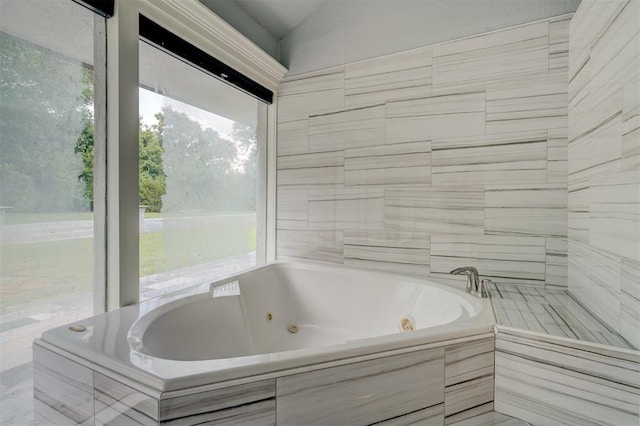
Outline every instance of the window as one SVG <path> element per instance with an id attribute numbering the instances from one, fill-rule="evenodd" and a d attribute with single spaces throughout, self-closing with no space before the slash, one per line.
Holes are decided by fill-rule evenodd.
<path id="1" fill-rule="evenodd" d="M 94 145 L 104 148 L 95 116 L 105 109 L 96 102 L 95 92 L 103 93 L 104 74 L 105 19 L 68 0 L 50 0 L 46 2 L 34 0 L 0 0 L 0 169 L 0 345 L 2 388 L 0 412 L 7 423 L 21 423 L 20 404 L 31 402 L 20 397 L 31 394 L 31 344 L 44 330 L 82 318 L 104 309 L 104 274 L 94 267 L 94 256 L 103 252 L 94 250 L 94 226 L 103 220 L 94 216 L 94 200 L 101 195 L 94 190 L 94 177 L 103 171 L 104 165 L 94 164 Z"/>
<path id="2" fill-rule="evenodd" d="M 266 104 L 145 41 L 139 44 L 140 68 L 139 110 L 140 120 L 139 147 L 140 223 L 140 300 L 232 274 L 256 265 L 256 252 L 258 248 L 259 221 L 257 216 L 258 195 L 263 185 L 261 148 L 265 141 Z"/>

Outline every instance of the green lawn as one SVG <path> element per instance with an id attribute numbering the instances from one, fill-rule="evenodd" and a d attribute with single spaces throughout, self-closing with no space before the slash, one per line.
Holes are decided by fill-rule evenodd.
<path id="1" fill-rule="evenodd" d="M 44 243 L 7 245 L 0 246 L 0 313 L 5 311 L 10 307 L 65 293 L 91 291 L 93 284 L 93 239 L 77 239 Z M 254 251 L 256 247 L 256 232 L 255 215 L 235 215 L 202 216 L 190 219 L 178 218 L 165 218 L 162 232 L 142 234 L 140 241 L 141 276 L 159 273 Z"/>
<path id="2" fill-rule="evenodd" d="M 82 220 L 89 220 L 93 219 L 93 212 L 78 212 L 56 213 L 37 214 L 21 213 L 9 213 L 11 212 L 5 214 L 5 224 L 10 225 L 14 225 L 34 223 L 51 222 L 73 221 Z"/>

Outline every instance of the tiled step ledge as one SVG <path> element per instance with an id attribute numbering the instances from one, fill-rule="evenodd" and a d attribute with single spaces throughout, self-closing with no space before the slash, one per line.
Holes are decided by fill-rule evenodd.
<path id="1" fill-rule="evenodd" d="M 608 424 L 620 426 L 630 425 L 637 426 L 640 422 L 640 351 L 616 348 L 599 344 L 496 325 L 495 368 L 495 411 L 521 419 L 534 425 L 561 424 Z"/>

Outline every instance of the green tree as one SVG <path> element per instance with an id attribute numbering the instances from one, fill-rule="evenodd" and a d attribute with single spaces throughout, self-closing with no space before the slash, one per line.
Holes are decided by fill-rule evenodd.
<path id="1" fill-rule="evenodd" d="M 163 162 L 167 178 L 167 192 L 163 200 L 164 211 L 216 211 L 227 210 L 231 208 L 228 195 L 233 189 L 228 186 L 229 179 L 234 173 L 233 165 L 237 157 L 237 149 L 233 142 L 221 137 L 218 132 L 209 128 L 203 129 L 199 123 L 191 119 L 185 114 L 167 107 L 163 109 L 164 124 L 162 136 L 164 152 Z"/>
<path id="2" fill-rule="evenodd" d="M 156 125 L 146 126 L 140 119 L 139 128 L 139 192 L 140 204 L 147 206 L 147 211 L 154 212 L 162 212 L 162 198 L 166 191 L 166 179 L 163 164 L 162 129 L 162 114 L 157 114 L 156 119 L 160 122 Z M 94 155 L 94 123 L 90 108 L 85 108 L 83 119 L 85 126 L 78 139 L 74 151 L 81 156 L 84 167 L 78 178 L 84 185 L 84 198 L 93 211 Z"/>
<path id="3" fill-rule="evenodd" d="M 84 65 L 67 57 L 37 46 L 4 33 L 0 33 L 0 186 L 0 205 L 12 206 L 14 212 L 28 212 L 32 213 L 49 212 L 79 211 L 88 209 L 82 193 L 82 185 L 76 178 L 83 168 L 82 160 L 74 153 L 74 146 L 83 129 L 82 110 L 82 98 Z"/>
<path id="4" fill-rule="evenodd" d="M 166 176 L 164 172 L 163 157 L 162 135 L 164 123 L 164 116 L 160 113 L 154 116 L 158 120 L 158 124 L 150 126 L 144 125 L 140 119 L 139 132 L 139 173 L 140 179 L 139 183 L 140 199 L 140 204 L 148 206 L 148 212 L 162 212 L 162 198 L 166 193 Z"/>
<path id="5" fill-rule="evenodd" d="M 250 125 L 234 122 L 232 129 L 232 137 L 240 146 L 246 156 L 246 160 L 242 165 L 243 173 L 239 174 L 238 179 L 238 194 L 240 198 L 241 209 L 246 209 L 252 211 L 256 211 L 257 179 L 258 160 L 257 143 L 257 135 L 256 128 Z"/>
<path id="6" fill-rule="evenodd" d="M 94 118 L 93 110 L 94 98 L 94 75 L 93 71 L 89 69 L 85 69 L 83 75 L 83 88 L 81 98 L 83 102 L 83 106 L 81 112 L 84 127 L 77 141 L 73 152 L 80 155 L 83 164 L 83 168 L 78 178 L 84 185 L 83 195 L 91 211 L 93 211 L 94 195 Z"/>

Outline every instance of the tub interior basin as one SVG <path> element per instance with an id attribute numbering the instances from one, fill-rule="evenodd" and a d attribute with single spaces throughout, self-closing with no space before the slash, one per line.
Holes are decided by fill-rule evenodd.
<path id="1" fill-rule="evenodd" d="M 350 341 L 434 327 L 472 316 L 476 309 L 466 295 L 436 284 L 374 272 L 338 268 L 273 264 L 238 276 L 232 281 L 213 283 L 209 292 L 194 295 L 171 301 L 154 309 L 137 320 L 128 332 L 129 344 L 134 350 L 153 357 L 171 360 L 194 361 L 241 357 L 342 344 Z"/>

